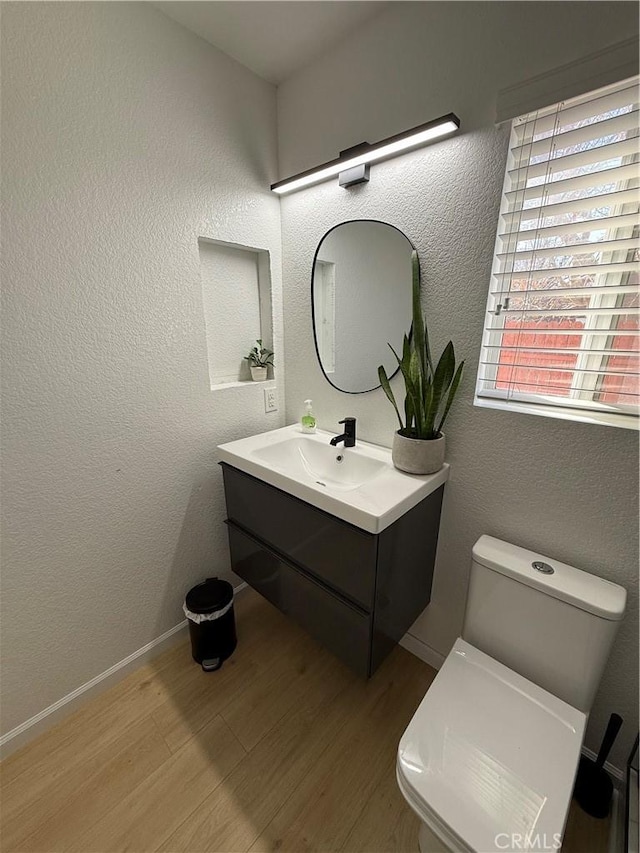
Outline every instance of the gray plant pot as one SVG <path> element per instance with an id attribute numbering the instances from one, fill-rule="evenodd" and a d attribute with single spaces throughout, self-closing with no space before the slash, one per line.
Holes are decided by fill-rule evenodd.
<path id="1" fill-rule="evenodd" d="M 439 438 L 430 440 L 415 439 L 403 436 L 398 431 L 394 435 L 392 450 L 392 460 L 395 467 L 402 471 L 413 474 L 428 474 L 437 472 L 444 465 L 445 447 L 445 435 L 441 434 Z"/>

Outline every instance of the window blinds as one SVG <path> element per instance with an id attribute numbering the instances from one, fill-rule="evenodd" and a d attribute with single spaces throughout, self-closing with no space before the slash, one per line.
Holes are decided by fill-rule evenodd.
<path id="1" fill-rule="evenodd" d="M 500 212 L 475 401 L 490 400 L 532 405 L 538 408 L 572 411 L 613 413 L 608 422 L 637 428 L 640 397 L 640 322 L 639 273 L 640 225 L 638 77 L 516 119 L 513 124 Z"/>

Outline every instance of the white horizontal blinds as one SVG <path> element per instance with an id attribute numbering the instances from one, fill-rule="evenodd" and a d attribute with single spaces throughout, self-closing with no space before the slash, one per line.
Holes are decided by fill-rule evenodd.
<path id="1" fill-rule="evenodd" d="M 514 120 L 502 199 L 476 395 L 537 404 L 622 413 L 637 417 L 640 400 L 640 300 L 639 295 L 640 223 L 639 108 L 638 77 Z"/>

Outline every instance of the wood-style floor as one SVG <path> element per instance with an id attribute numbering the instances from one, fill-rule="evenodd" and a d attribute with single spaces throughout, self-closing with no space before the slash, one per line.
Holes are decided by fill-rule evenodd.
<path id="1" fill-rule="evenodd" d="M 397 791 L 394 767 L 398 740 L 436 672 L 399 646 L 368 683 L 358 678 L 254 592 L 246 590 L 236 601 L 239 648 L 218 673 L 205 674 L 191 660 L 188 644 L 183 643 L 147 664 L 1 764 L 1 853 L 20 851 L 136 852 L 165 851 L 291 851 L 297 853 L 308 851 L 417 851 L 418 821 Z M 606 822 L 592 821 L 572 808 L 564 853 L 596 853 L 606 850 Z"/>

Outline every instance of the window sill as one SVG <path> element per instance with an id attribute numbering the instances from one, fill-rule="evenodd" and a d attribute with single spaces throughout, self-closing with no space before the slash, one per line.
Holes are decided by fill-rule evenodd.
<path id="1" fill-rule="evenodd" d="M 556 406 L 485 397 L 474 396 L 474 405 L 506 411 L 531 414 L 558 419 L 598 425 L 610 426 L 638 431 L 640 427 L 640 418 L 633 415 L 613 412 L 599 412 Z"/>

